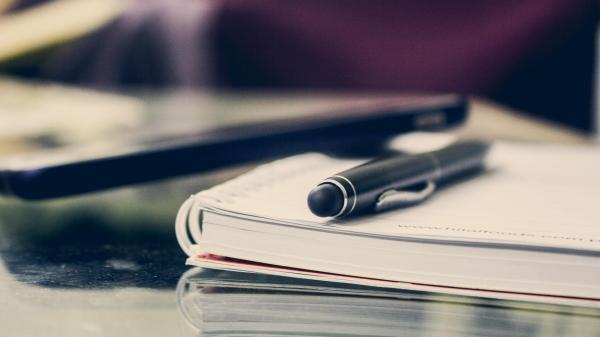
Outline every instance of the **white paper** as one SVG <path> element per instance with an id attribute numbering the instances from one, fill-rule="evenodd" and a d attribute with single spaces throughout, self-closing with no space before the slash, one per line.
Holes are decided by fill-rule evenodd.
<path id="1" fill-rule="evenodd" d="M 422 237 L 449 240 L 503 243 L 569 248 L 600 251 L 600 149 L 593 147 L 554 145 L 497 143 L 490 152 L 486 173 L 436 191 L 433 197 L 418 205 L 386 212 L 374 216 L 333 220 L 316 217 L 308 209 L 306 199 L 310 190 L 328 176 L 356 165 L 361 161 L 335 159 L 319 154 L 299 155 L 265 165 L 234 180 L 198 194 L 196 198 L 205 206 L 220 211 L 287 222 L 320 226 L 327 225 L 350 231 L 398 236 Z"/>

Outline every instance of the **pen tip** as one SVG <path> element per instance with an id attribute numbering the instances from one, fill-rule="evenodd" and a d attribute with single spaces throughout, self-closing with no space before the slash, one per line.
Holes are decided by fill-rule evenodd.
<path id="1" fill-rule="evenodd" d="M 318 216 L 325 217 L 333 216 L 339 213 L 343 206 L 344 198 L 342 193 L 338 187 L 328 183 L 324 183 L 319 185 L 310 192 L 308 196 L 308 205 L 311 212 Z"/>

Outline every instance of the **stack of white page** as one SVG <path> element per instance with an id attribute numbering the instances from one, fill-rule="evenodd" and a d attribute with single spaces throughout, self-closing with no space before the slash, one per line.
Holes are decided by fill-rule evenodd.
<path id="1" fill-rule="evenodd" d="M 554 145 L 497 143 L 493 146 L 485 173 L 438 190 L 429 200 L 418 205 L 373 215 L 335 220 L 313 216 L 306 204 L 307 193 L 326 177 L 355 165 L 361 161 L 334 159 L 321 154 L 304 154 L 267 164 L 237 178 L 191 197 L 182 205 L 176 221 L 177 235 L 184 251 L 190 256 L 187 263 L 210 268 L 256 272 L 391 287 L 504 298 L 532 298 L 538 301 L 562 302 L 596 306 L 600 304 L 600 151 L 593 147 Z"/>

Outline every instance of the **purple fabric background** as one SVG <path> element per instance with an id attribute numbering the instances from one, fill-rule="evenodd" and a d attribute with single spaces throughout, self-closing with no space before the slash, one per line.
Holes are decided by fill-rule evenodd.
<path id="1" fill-rule="evenodd" d="M 223 84 L 249 86 L 385 90 L 411 90 L 446 91 L 484 95 L 521 109 L 584 129 L 591 124 L 592 85 L 594 76 L 595 33 L 599 7 L 595 1 L 558 0 L 483 1 L 477 0 L 443 1 L 327 0 L 223 0 L 218 22 L 216 38 Z"/>
<path id="2" fill-rule="evenodd" d="M 585 130 L 591 129 L 595 68 L 595 34 L 599 13 L 598 2 L 585 0 L 516 0 L 494 1 L 470 0 L 440 1 L 420 0 L 137 0 L 126 13 L 102 29 L 83 39 L 58 50 L 49 58 L 33 67 L 17 69 L 16 73 L 93 86 L 137 85 L 150 86 L 197 86 L 216 85 L 232 88 L 276 88 L 392 91 L 415 90 L 451 92 L 482 95 L 531 113 Z M 22 0 L 22 5 L 46 0 Z"/>

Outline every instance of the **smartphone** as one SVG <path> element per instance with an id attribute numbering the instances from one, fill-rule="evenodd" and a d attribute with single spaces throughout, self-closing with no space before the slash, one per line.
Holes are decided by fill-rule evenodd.
<path id="1" fill-rule="evenodd" d="M 364 155 L 365 150 L 377 150 L 395 135 L 418 130 L 440 130 L 459 125 L 465 120 L 468 109 L 467 99 L 457 95 L 394 95 L 367 99 L 338 99 L 335 104 L 313 104 L 311 109 L 294 109 L 294 104 L 280 99 L 278 108 L 270 104 L 270 109 L 278 113 L 262 115 L 256 110 L 261 108 L 251 100 L 237 99 L 235 108 L 231 108 L 231 97 L 221 98 L 220 113 L 204 108 L 204 112 L 195 112 L 187 127 L 170 127 L 171 122 L 181 126 L 184 119 L 176 112 L 161 108 L 147 111 L 148 116 L 139 119 L 139 125 L 120 136 L 112 136 L 110 140 L 77 144 L 7 156 L 0 159 L 0 194 L 31 200 L 62 197 L 219 169 L 234 165 L 266 160 L 311 151 L 332 153 Z M 296 106 L 311 106 L 310 102 L 296 99 Z M 232 118 L 233 113 L 246 118 Z M 234 112 L 228 113 L 228 105 Z"/>

